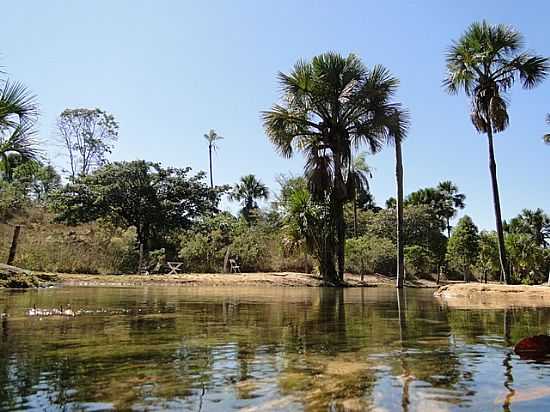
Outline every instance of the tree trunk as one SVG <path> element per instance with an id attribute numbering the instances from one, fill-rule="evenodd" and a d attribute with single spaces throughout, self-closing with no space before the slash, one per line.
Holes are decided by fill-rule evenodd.
<path id="1" fill-rule="evenodd" d="M 140 241 L 139 244 L 139 251 L 138 270 L 138 274 L 142 274 L 143 268 L 143 262 L 144 250 L 144 246 L 142 241 Z"/>
<path id="2" fill-rule="evenodd" d="M 404 284 L 404 255 L 403 232 L 403 171 L 402 156 L 401 143 L 400 139 L 395 139 L 396 170 L 397 198 L 396 200 L 397 208 L 397 271 L 396 288 L 403 288 Z"/>
<path id="3" fill-rule="evenodd" d="M 8 265 L 12 265 L 15 259 L 16 255 L 17 245 L 18 239 L 20 232 L 21 226 L 17 224 L 14 228 L 12 240 L 8 258 L 7 263 Z"/>
<path id="4" fill-rule="evenodd" d="M 212 146 L 210 143 L 209 148 L 209 162 L 210 178 L 211 188 L 213 188 L 213 176 L 212 159 Z"/>
<path id="5" fill-rule="evenodd" d="M 447 225 L 448 239 L 450 239 L 451 233 L 450 219 L 448 218 L 445 220 L 447 221 Z"/>
<path id="6" fill-rule="evenodd" d="M 500 202 L 497 178 L 497 172 L 494 151 L 492 125 L 489 123 L 487 131 L 489 150 L 489 166 L 490 170 L 492 187 L 494 208 L 495 210 L 496 227 L 498 242 L 500 263 L 502 272 L 503 272 L 505 284 L 510 284 L 510 276 L 508 268 L 504 240 L 504 235 L 502 222 Z"/>
<path id="7" fill-rule="evenodd" d="M 357 233 L 357 193 L 355 193 L 353 201 L 353 213 L 354 219 L 353 226 L 354 234 L 354 238 L 357 238 L 358 234 Z"/>
<path id="8" fill-rule="evenodd" d="M 345 227 L 343 203 L 340 199 L 335 202 L 335 212 L 336 234 L 337 240 L 336 244 L 337 266 L 337 274 L 338 282 L 343 282 L 344 278 L 345 256 Z"/>
<path id="9" fill-rule="evenodd" d="M 339 283 L 338 279 L 338 275 L 335 269 L 334 258 L 334 251 L 333 247 L 326 247 L 319 258 L 319 270 L 322 277 L 326 285 L 335 285 Z"/>

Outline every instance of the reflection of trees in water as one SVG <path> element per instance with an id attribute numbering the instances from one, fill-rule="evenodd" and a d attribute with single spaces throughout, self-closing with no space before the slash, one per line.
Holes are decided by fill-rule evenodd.
<path id="1" fill-rule="evenodd" d="M 161 399 L 176 399 L 191 410 L 208 410 L 207 403 L 230 385 L 235 386 L 230 396 L 247 400 L 256 395 L 263 376 L 275 379 L 281 393 L 298 399 L 306 409 L 343 409 L 344 402 L 361 400 L 363 408 L 371 401 L 378 373 L 372 369 L 377 365 L 370 355 L 389 353 L 383 362 L 390 365 L 392 376 L 403 376 L 402 407 L 407 410 L 414 385 L 412 379 L 426 382 L 434 388 L 446 390 L 444 402 L 458 403 L 466 393 L 475 394 L 474 375 L 460 361 L 460 348 L 455 348 L 449 336 L 454 336 L 460 341 L 478 343 L 482 336 L 504 334 L 511 343 L 524 336 L 542 332 L 550 320 L 550 312 L 520 311 L 440 311 L 432 302 L 401 294 L 382 299 L 368 290 L 319 289 L 299 299 L 261 302 L 238 298 L 182 299 L 176 301 L 150 291 L 127 302 L 131 314 L 112 316 L 85 316 L 68 319 L 2 319 L 0 339 L 0 409 L 14 407 L 18 398 L 35 394 L 40 383 L 53 404 L 74 406 L 86 401 L 119 402 L 116 406 L 122 409 L 145 404 L 143 400 L 147 395 L 153 403 Z M 505 380 L 511 384 L 511 357 L 505 359 Z M 21 294 L 28 308 L 33 303 Z M 139 307 L 146 309 L 142 315 L 136 313 Z M 107 297 L 97 295 L 108 305 Z M 273 361 L 269 368 L 263 364 Z"/>

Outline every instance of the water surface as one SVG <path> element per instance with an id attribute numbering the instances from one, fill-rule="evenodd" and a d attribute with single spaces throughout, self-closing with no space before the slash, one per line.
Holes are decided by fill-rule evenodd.
<path id="1" fill-rule="evenodd" d="M 374 288 L 341 290 L 308 288 L 210 288 L 199 287 L 72 288 L 67 287 L 23 292 L 0 291 L 1 328 L 0 333 L 0 410 L 89 410 L 284 411 L 288 410 L 319 411 L 450 411 L 454 410 L 497 411 L 550 411 L 550 360 L 522 360 L 511 351 L 513 344 L 524 336 L 550 332 L 550 309 L 450 310 L 440 305 L 429 290 L 408 290 L 400 295 L 392 288 Z M 32 307 L 70 311 L 76 316 L 28 316 Z"/>

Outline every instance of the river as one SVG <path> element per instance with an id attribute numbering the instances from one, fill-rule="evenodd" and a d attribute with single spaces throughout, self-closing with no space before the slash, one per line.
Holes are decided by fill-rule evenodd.
<path id="1" fill-rule="evenodd" d="M 308 288 L 106 287 L 63 287 L 21 292 L 0 290 L 0 410 L 97 410 L 274 411 L 470 411 L 550 411 L 550 360 L 524 360 L 513 354 L 513 344 L 524 336 L 550 332 L 550 308 L 491 310 L 448 309 L 432 296 L 432 290 L 410 289 L 398 294 L 393 288 L 331 289 Z"/>

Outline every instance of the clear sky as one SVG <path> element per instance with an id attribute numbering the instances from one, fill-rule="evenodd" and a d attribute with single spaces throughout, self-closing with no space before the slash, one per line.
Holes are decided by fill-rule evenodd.
<path id="1" fill-rule="evenodd" d="M 99 107 L 113 113 L 120 124 L 120 139 L 111 159 L 147 159 L 169 165 L 204 170 L 208 167 L 207 145 L 202 136 L 212 127 L 225 137 L 215 158 L 215 184 L 235 183 L 242 174 L 254 173 L 273 189 L 278 189 L 274 178 L 281 173 L 301 173 L 303 158 L 289 160 L 278 157 L 263 132 L 259 112 L 270 107 L 278 98 L 277 71 L 289 71 L 299 58 L 309 58 L 328 50 L 358 54 L 368 66 L 379 62 L 389 68 L 401 81 L 398 99 L 411 110 L 412 126 L 404 151 L 406 193 L 450 179 L 467 195 L 466 211 L 482 229 L 494 227 L 485 137 L 476 133 L 469 119 L 469 103 L 464 95 L 448 96 L 441 87 L 444 70 L 444 53 L 452 39 L 456 39 L 472 21 L 485 19 L 493 23 L 512 24 L 524 34 L 528 48 L 550 57 L 550 2 L 519 2 L 510 0 L 476 1 L 239 1 L 112 1 L 7 1 L 2 7 L 0 62 L 11 78 L 24 82 L 38 97 L 41 109 L 39 131 L 55 165 L 64 163 L 53 143 L 56 117 L 64 108 Z M 510 96 L 511 127 L 495 138 L 504 219 L 512 217 L 524 207 L 541 207 L 550 213 L 550 148 L 542 143 L 542 135 L 550 129 L 544 122 L 545 113 L 550 112 L 550 79 L 536 90 L 524 91 L 518 85 Z M 380 205 L 394 193 L 394 159 L 391 147 L 367 161 L 376 169 L 371 189 Z"/>

